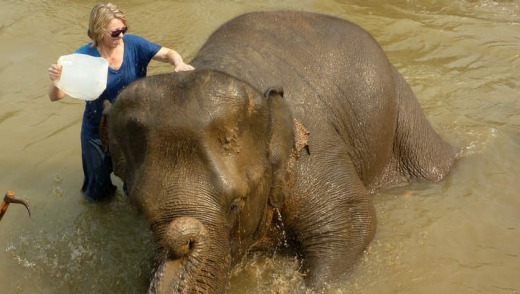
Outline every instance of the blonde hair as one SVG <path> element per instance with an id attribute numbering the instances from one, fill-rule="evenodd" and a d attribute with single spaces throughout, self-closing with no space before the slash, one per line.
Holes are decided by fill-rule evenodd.
<path id="1" fill-rule="evenodd" d="M 102 42 L 103 36 L 109 23 L 113 19 L 120 19 L 128 29 L 127 21 L 125 16 L 123 12 L 119 10 L 117 6 L 111 3 L 102 2 L 95 5 L 90 12 L 88 34 L 89 38 L 93 41 L 91 47 L 97 47 Z"/>

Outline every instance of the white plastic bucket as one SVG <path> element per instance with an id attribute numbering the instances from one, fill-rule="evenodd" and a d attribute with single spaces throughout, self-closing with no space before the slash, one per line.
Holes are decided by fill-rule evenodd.
<path id="1" fill-rule="evenodd" d="M 97 99 L 102 92 L 106 89 L 108 70 L 108 63 L 103 57 L 95 57 L 83 54 L 72 54 L 59 57 L 57 64 L 62 66 L 61 78 L 53 83 L 60 89 L 70 96 L 74 98 L 91 101 Z"/>

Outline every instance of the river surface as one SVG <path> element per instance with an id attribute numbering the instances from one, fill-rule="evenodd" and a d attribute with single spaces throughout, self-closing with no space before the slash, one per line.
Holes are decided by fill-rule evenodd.
<path id="1" fill-rule="evenodd" d="M 330 287 L 327 293 L 520 293 L 520 0 L 499 1 L 485 0 L 404 0 L 384 1 L 366 0 L 216 1 L 156 1 L 130 0 L 117 3 L 127 16 L 131 32 L 178 51 L 189 61 L 212 31 L 225 21 L 244 12 L 259 10 L 292 9 L 326 13 L 353 21 L 369 31 L 380 43 L 391 61 L 410 83 L 434 128 L 447 140 L 460 150 L 456 166 L 445 180 L 437 184 L 415 183 L 407 187 L 378 192 L 373 196 L 378 216 L 378 231 L 356 270 L 339 286 Z M 86 33 L 91 1 L 21 0 L 0 0 L 0 194 L 11 190 L 31 204 L 32 217 L 20 206 L 11 206 L 0 224 L 0 293 L 143 293 L 147 290 L 154 245 L 144 219 L 120 193 L 110 203 L 88 204 L 79 192 L 82 182 L 79 132 L 84 103 L 69 97 L 51 104 L 47 97 L 49 65 L 89 41 Z M 247 260 L 233 273 L 228 293 L 311 293 L 304 285 L 296 263 L 291 257 L 254 255 Z M 172 71 L 168 65 L 152 62 L 149 69 L 150 74 Z"/>

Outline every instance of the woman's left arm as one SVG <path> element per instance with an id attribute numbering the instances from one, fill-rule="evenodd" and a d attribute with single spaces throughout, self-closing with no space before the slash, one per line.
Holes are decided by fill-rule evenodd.
<path id="1" fill-rule="evenodd" d="M 184 62 L 180 54 L 174 50 L 169 48 L 163 47 L 156 53 L 156 55 L 152 58 L 155 60 L 163 62 L 167 62 L 173 65 L 175 69 L 175 71 L 187 71 L 192 70 L 195 68 L 194 67 L 188 64 L 184 63 Z"/>

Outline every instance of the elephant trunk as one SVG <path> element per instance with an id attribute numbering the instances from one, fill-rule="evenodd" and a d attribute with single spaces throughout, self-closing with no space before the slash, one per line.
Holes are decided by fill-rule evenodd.
<path id="1" fill-rule="evenodd" d="M 173 220 L 169 225 L 164 238 L 164 242 L 167 252 L 150 285 L 149 293 L 221 293 L 224 291 L 227 279 L 227 274 L 230 268 L 229 253 L 221 243 L 225 243 L 216 239 L 215 235 L 226 235 L 221 232 L 217 233 L 211 233 L 213 229 L 209 230 L 197 219 L 193 217 L 180 217 Z"/>

